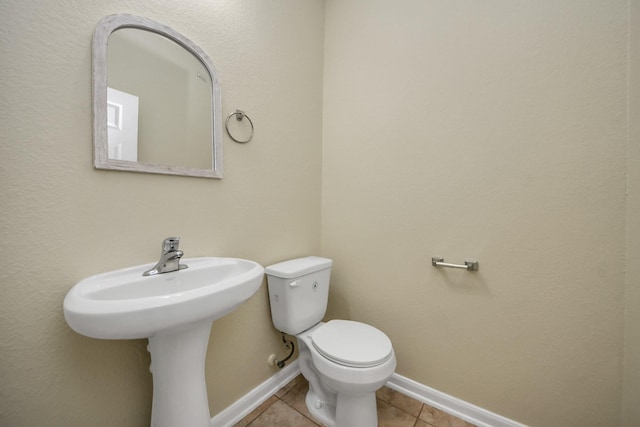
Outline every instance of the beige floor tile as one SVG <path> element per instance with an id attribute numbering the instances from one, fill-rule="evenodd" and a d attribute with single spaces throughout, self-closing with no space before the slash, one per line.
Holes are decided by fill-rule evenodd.
<path id="1" fill-rule="evenodd" d="M 422 406 L 422 402 L 416 400 L 410 397 L 400 393 L 386 386 L 378 390 L 376 394 L 378 399 L 382 400 L 410 414 L 415 417 L 419 416 Z"/>
<path id="2" fill-rule="evenodd" d="M 377 391 L 376 390 L 376 395 L 377 399 L 378 399 L 388 402 L 391 400 L 392 394 L 395 391 L 390 388 L 386 386 L 383 386 L 382 388 Z"/>
<path id="3" fill-rule="evenodd" d="M 239 422 L 233 425 L 236 427 L 245 427 L 249 425 L 252 421 L 269 408 L 273 404 L 278 401 L 278 397 L 272 396 L 271 397 L 261 404 L 261 405 L 246 416 Z"/>
<path id="4" fill-rule="evenodd" d="M 434 427 L 475 427 L 475 426 L 461 419 L 425 404 L 420 412 L 419 419 Z"/>
<path id="5" fill-rule="evenodd" d="M 467 427 L 472 425 L 463 420 L 459 418 L 455 417 L 451 415 L 448 415 L 448 420 L 449 424 L 447 424 L 451 427 Z"/>
<path id="6" fill-rule="evenodd" d="M 300 383 L 301 381 L 306 382 L 306 380 L 301 374 L 297 376 L 291 381 L 279 390 L 275 395 L 278 397 L 282 397 L 294 387 Z"/>
<path id="7" fill-rule="evenodd" d="M 436 410 L 436 409 L 428 405 L 424 404 L 418 417 L 418 419 L 423 421 L 430 425 L 435 425 L 436 420 L 434 411 Z"/>
<path id="8" fill-rule="evenodd" d="M 318 427 L 318 425 L 295 410 L 283 402 L 278 400 L 259 416 L 248 425 L 248 427 Z"/>
<path id="9" fill-rule="evenodd" d="M 378 423 L 378 427 L 414 427 L 416 421 L 416 417 L 414 417 L 400 409 L 382 400 L 377 400 Z"/>

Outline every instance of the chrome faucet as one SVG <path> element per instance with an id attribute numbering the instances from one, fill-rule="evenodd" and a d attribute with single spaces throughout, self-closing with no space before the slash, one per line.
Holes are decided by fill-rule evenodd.
<path id="1" fill-rule="evenodd" d="M 156 265 L 151 269 L 144 272 L 142 276 L 149 276 L 176 271 L 188 268 L 188 266 L 184 264 L 179 264 L 184 252 L 178 249 L 180 240 L 180 237 L 169 237 L 163 240 L 162 250 L 160 259 Z"/>

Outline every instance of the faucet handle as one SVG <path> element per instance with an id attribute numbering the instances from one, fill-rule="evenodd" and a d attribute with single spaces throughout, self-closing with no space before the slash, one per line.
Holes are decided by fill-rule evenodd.
<path id="1" fill-rule="evenodd" d="M 174 251 L 178 250 L 180 239 L 180 237 L 168 237 L 163 240 L 163 253 L 165 253 L 170 251 Z"/>

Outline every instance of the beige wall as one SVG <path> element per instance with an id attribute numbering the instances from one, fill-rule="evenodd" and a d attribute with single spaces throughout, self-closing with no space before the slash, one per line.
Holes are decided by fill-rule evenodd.
<path id="1" fill-rule="evenodd" d="M 535 426 L 619 426 L 622 385 L 625 230 L 625 177 L 628 14 L 626 1 L 438 1 L 327 0 L 325 20 L 322 235 L 323 254 L 335 259 L 329 315 L 363 320 L 383 329 L 391 336 L 398 356 L 399 374 L 518 421 Z M 434 269 L 429 261 L 435 254 L 455 263 L 467 257 L 480 260 L 479 273 Z"/>
<path id="2" fill-rule="evenodd" d="M 631 117 L 638 116 L 638 38 L 632 34 L 631 105 L 627 112 L 627 2 L 580 0 L 557 2 L 327 0 L 305 0 L 223 0 L 196 5 L 166 1 L 56 2 L 8 0 L 0 4 L 0 141 L 1 255 L 0 284 L 0 425 L 143 426 L 150 422 L 151 382 L 145 341 L 98 341 L 78 336 L 65 325 L 61 303 L 70 286 L 89 274 L 156 260 L 162 237 L 178 233 L 187 256 L 218 255 L 245 257 L 265 264 L 320 251 L 335 260 L 329 315 L 366 321 L 386 331 L 394 342 L 402 375 L 532 426 L 619 426 L 622 401 L 624 427 L 640 424 L 637 402 L 640 397 L 639 359 L 640 273 L 632 261 L 640 256 L 639 214 L 640 129 Z M 225 179 L 216 180 L 98 171 L 92 169 L 90 53 L 93 28 L 104 15 L 129 12 L 165 22 L 200 45 L 213 59 L 222 79 L 224 114 L 244 108 L 257 126 L 253 143 L 240 146 L 225 138 Z M 274 373 L 265 363 L 268 354 L 283 351 L 270 320 L 265 286 L 234 314 L 214 323 L 206 366 L 212 415 L 218 412 Z M 470 256 L 481 260 L 479 273 L 435 270 L 429 262 L 435 254 L 457 263 Z M 632 0 L 631 33 L 639 31 L 638 2 Z"/>
<path id="3" fill-rule="evenodd" d="M 640 1 L 632 0 L 630 4 L 630 61 L 629 116 L 629 130 L 627 172 L 627 190 L 628 194 L 627 211 L 627 273 L 625 303 L 625 352 L 623 410 L 622 418 L 624 427 L 631 427 L 640 425 L 640 360 L 640 265 L 638 261 L 640 257 Z"/>
<path id="4" fill-rule="evenodd" d="M 2 204 L 0 220 L 2 266 L 0 273 L 0 426 L 143 426 L 148 424 L 152 394 L 145 341 L 104 341 L 85 338 L 70 330 L 63 319 L 62 300 L 71 286 L 82 278 L 95 273 L 157 260 L 163 237 L 179 234 L 186 256 L 215 255 L 245 257 L 265 264 L 320 251 L 321 120 L 323 25 L 323 1 L 319 0 L 232 0 L 209 2 L 140 1 L 66 2 L 7 0 L 0 2 L 0 197 Z M 91 38 L 99 19 L 113 13 L 132 13 L 157 20 L 188 36 L 212 57 L 222 80 L 224 114 L 244 108 L 256 125 L 255 139 L 249 144 L 237 145 L 224 136 L 225 179 L 215 180 L 93 170 L 92 164 L 91 95 Z M 214 323 L 206 366 L 211 412 L 218 412 L 275 373 L 265 364 L 269 354 L 283 351 L 278 334 L 271 325 L 265 285 L 256 296 L 231 315 Z"/>

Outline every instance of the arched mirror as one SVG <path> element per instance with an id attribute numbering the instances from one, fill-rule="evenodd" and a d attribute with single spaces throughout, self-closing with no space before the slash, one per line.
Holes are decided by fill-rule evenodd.
<path id="1" fill-rule="evenodd" d="M 220 82 L 211 60 L 204 51 L 183 35 L 164 25 L 149 19 L 125 14 L 106 16 L 97 26 L 93 41 L 93 90 L 94 164 L 95 168 L 215 178 L 222 178 L 222 135 Z"/>

